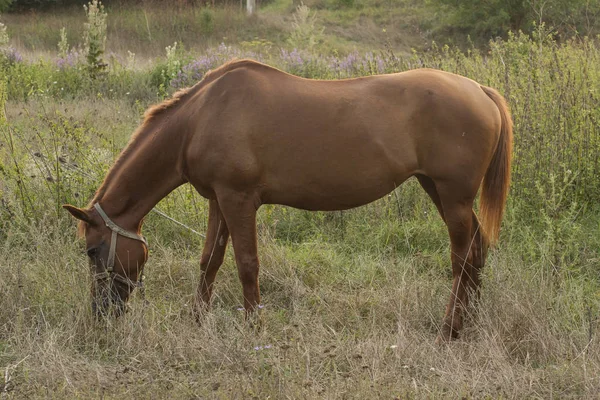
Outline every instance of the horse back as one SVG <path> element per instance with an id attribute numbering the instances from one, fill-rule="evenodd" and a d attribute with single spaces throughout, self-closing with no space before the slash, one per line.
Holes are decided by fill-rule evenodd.
<path id="1" fill-rule="evenodd" d="M 223 184 L 241 191 L 254 191 L 263 203 L 279 203 L 309 209 L 334 209 L 354 207 L 374 200 L 386 194 L 412 175 L 419 173 L 437 178 L 479 165 L 474 174 L 474 183 L 485 171 L 485 162 L 490 159 L 497 141 L 498 111 L 476 82 L 460 76 L 433 70 L 417 70 L 401 73 L 335 81 L 310 80 L 296 77 L 258 63 L 247 63 L 216 78 L 199 97 L 194 119 L 193 137 L 186 152 L 198 180 L 208 188 Z"/>

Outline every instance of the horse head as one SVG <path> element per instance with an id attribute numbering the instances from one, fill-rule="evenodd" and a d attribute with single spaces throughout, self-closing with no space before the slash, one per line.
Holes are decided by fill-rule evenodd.
<path id="1" fill-rule="evenodd" d="M 142 236 L 119 226 L 110 219 L 98 203 L 92 208 L 87 210 L 68 205 L 62 206 L 80 221 L 80 233 L 85 236 L 86 250 L 93 280 L 91 290 L 93 312 L 99 317 L 113 313 L 118 316 L 124 313 L 127 300 L 135 287 L 141 287 L 143 283 L 143 268 L 148 256 L 147 242 Z"/>

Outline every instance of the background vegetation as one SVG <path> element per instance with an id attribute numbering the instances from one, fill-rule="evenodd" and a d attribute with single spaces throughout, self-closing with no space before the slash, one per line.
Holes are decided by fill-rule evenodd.
<path id="1" fill-rule="evenodd" d="M 77 8 L 2 16 L 7 26 L 0 33 L 0 224 L 0 394 L 17 398 L 79 397 L 294 398 L 470 398 L 503 397 L 511 398 L 594 397 L 600 390 L 599 316 L 600 312 L 600 217 L 597 200 L 600 193 L 600 48 L 596 39 L 570 34 L 568 29 L 547 26 L 527 10 L 520 26 L 512 26 L 511 16 L 487 26 L 464 27 L 412 2 L 326 0 L 307 2 L 311 8 L 274 0 L 256 18 L 246 19 L 237 3 L 223 6 L 186 5 L 168 10 L 117 3 Z M 500 90 L 510 103 L 515 124 L 514 180 L 499 247 L 489 254 L 481 298 L 460 340 L 445 348 L 432 345 L 450 288 L 449 246 L 446 229 L 429 199 L 412 179 L 382 200 L 356 210 L 317 214 L 276 206 L 264 206 L 259 213 L 261 280 L 264 304 L 262 329 L 254 331 L 244 325 L 240 306 L 241 290 L 230 251 L 219 274 L 214 309 L 200 327 L 191 316 L 191 303 L 197 282 L 201 238 L 151 212 L 143 230 L 152 245 L 145 292 L 134 295 L 129 315 L 116 321 L 94 322 L 89 307 L 89 278 L 81 244 L 75 237 L 74 221 L 59 207 L 63 202 L 85 205 L 137 125 L 145 107 L 169 96 L 175 89 L 195 83 L 209 70 L 234 57 L 251 57 L 308 78 L 335 79 L 429 67 L 458 73 Z M 174 191 L 157 208 L 203 233 L 206 227 L 207 203 L 186 186 Z M 472 6 L 441 1 L 426 3 L 451 20 Z M 429 44 L 411 52 L 409 44 L 441 35 L 444 31 L 456 45 Z M 464 37 L 480 29 L 481 35 L 502 35 L 481 45 Z M 450 30 L 418 31 L 433 19 Z M 506 7 L 510 2 L 489 3 L 491 7 Z M 526 33 L 506 30 L 519 27 Z"/>

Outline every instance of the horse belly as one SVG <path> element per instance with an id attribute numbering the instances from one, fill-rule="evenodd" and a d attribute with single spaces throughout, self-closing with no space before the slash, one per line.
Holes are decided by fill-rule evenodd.
<path id="1" fill-rule="evenodd" d="M 264 203 L 281 204 L 301 209 L 326 211 L 347 209 L 357 207 L 377 200 L 393 190 L 408 178 L 413 173 L 408 169 L 401 171 L 394 171 L 385 161 L 381 159 L 371 159 L 369 163 L 362 162 L 357 164 L 330 161 L 308 165 L 297 165 L 293 168 L 281 168 L 268 179 L 261 196 Z"/>

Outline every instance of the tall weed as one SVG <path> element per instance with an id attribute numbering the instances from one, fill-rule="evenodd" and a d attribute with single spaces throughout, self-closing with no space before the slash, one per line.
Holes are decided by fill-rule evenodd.
<path id="1" fill-rule="evenodd" d="M 104 7 L 99 0 L 93 0 L 83 7 L 87 17 L 87 21 L 84 25 L 84 48 L 89 70 L 92 76 L 96 76 L 104 71 L 107 65 L 103 60 L 106 44 L 107 14 L 104 10 Z"/>

